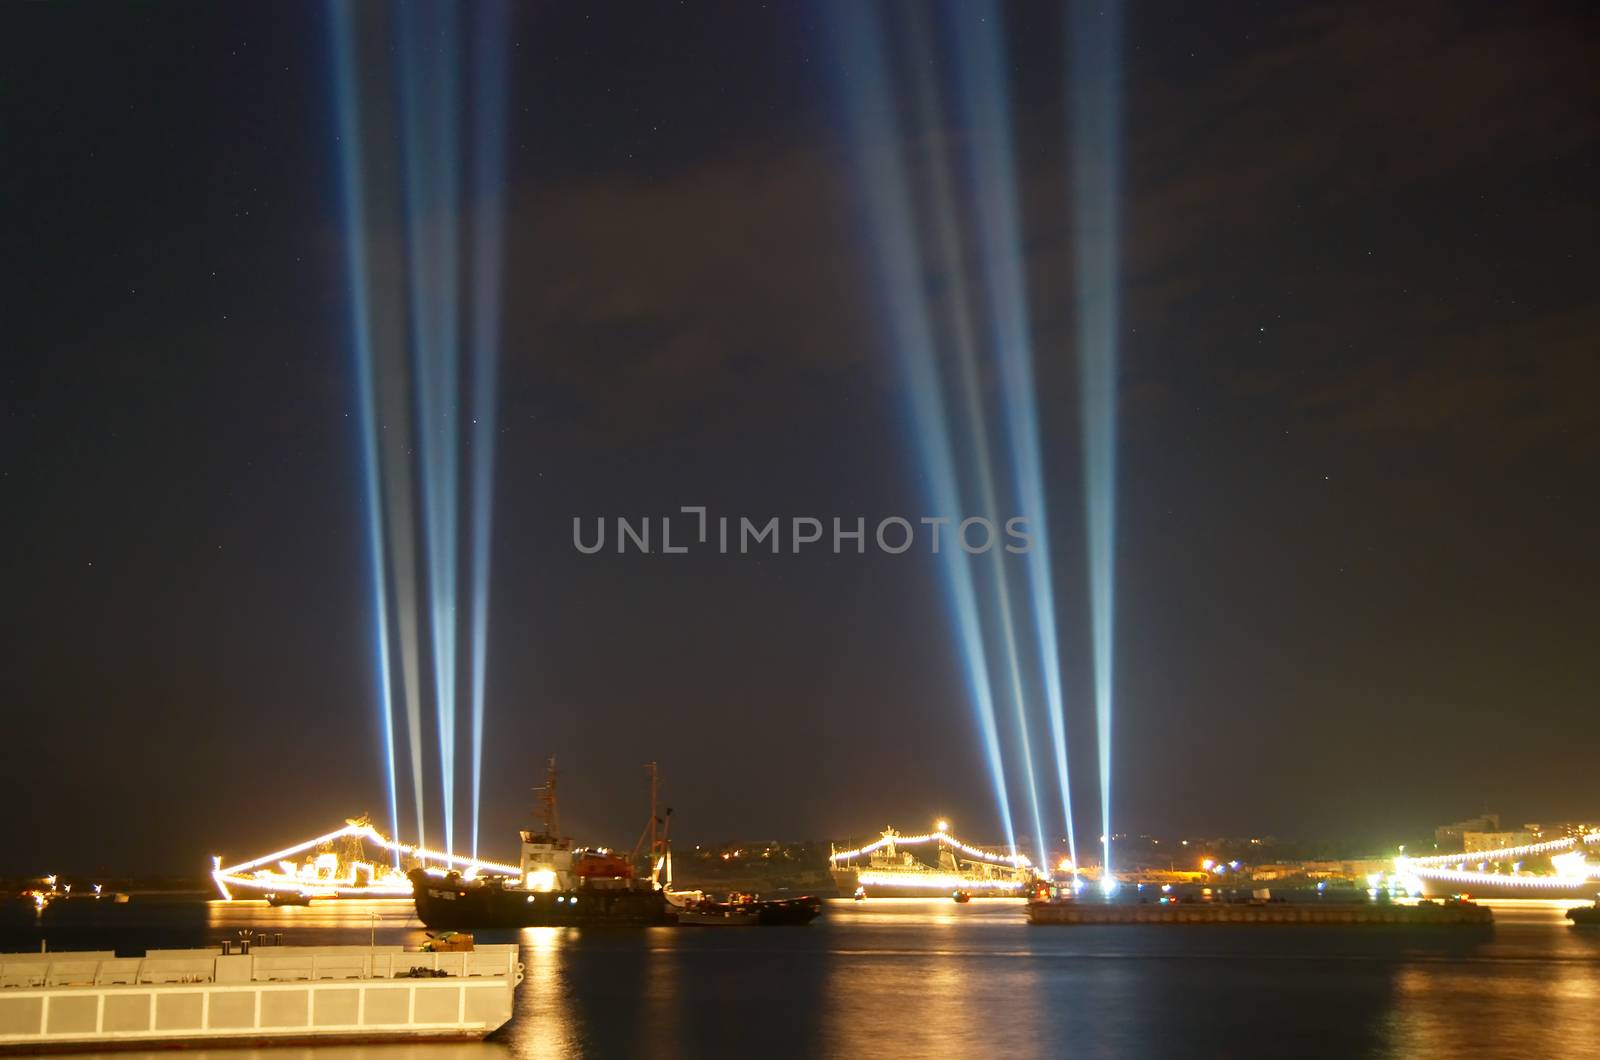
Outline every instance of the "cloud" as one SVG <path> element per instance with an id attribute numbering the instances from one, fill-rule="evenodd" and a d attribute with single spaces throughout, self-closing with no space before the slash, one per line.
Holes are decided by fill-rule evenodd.
<path id="1" fill-rule="evenodd" d="M 1303 393 L 1299 401 L 1326 429 L 1365 437 L 1447 445 L 1496 465 L 1530 454 L 1558 450 L 1572 454 L 1600 455 L 1600 420 L 1594 415 L 1594 395 L 1600 392 L 1600 309 L 1592 306 L 1534 316 L 1495 330 L 1441 333 L 1402 359 L 1371 359 L 1347 376 Z"/>
<path id="2" fill-rule="evenodd" d="M 1215 247 L 1236 228 L 1260 225 L 1265 215 L 1293 207 L 1331 209 L 1346 201 L 1394 195 L 1401 188 L 1469 167 L 1526 167 L 1546 162 L 1600 135 L 1600 109 L 1595 108 L 1586 27 L 1577 19 L 1508 24 L 1467 17 L 1440 3 L 1350 9 L 1347 5 L 1290 12 L 1266 36 L 1281 42 L 1244 53 L 1235 63 L 1205 68 L 1208 84 L 1143 66 L 1129 108 L 1129 168 L 1137 210 L 1132 216 L 1131 264 L 1136 271 L 1159 271 L 1173 260 Z"/>
<path id="3" fill-rule="evenodd" d="M 840 171 L 818 153 L 765 146 L 732 151 L 654 181 L 629 176 L 525 189 L 517 199 L 512 219 L 518 233 L 510 275 L 518 278 L 506 295 L 509 358 L 525 357 L 549 363 L 559 378 L 602 396 L 606 409 L 633 414 L 723 397 L 751 377 L 820 380 L 871 353 L 866 342 L 841 341 L 841 336 L 869 336 L 858 270 L 848 254 L 850 205 Z"/>

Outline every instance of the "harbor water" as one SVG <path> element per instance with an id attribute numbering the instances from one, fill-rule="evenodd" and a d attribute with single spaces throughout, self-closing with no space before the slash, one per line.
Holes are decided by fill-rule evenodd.
<path id="1" fill-rule="evenodd" d="M 1493 926 L 1413 927 L 1389 925 L 1145 925 L 1029 926 L 1021 902 L 878 899 L 862 903 L 838 899 L 810 926 L 793 928 L 532 929 L 478 935 L 484 941 L 520 942 L 527 971 L 513 1023 L 485 1043 L 187 1050 L 185 1057 L 278 1060 L 426 1060 L 529 1057 L 1090 1056 L 1590 1056 L 1600 1041 L 1600 931 L 1571 927 L 1558 903 L 1496 903 Z M 14 917 L 0 927 L 0 950 L 113 948 L 122 951 L 214 944 L 250 928 L 302 944 L 420 944 L 425 936 L 408 903 L 329 903 L 304 907 L 138 900 L 40 924 Z M 173 1054 L 118 1052 L 120 1058 Z"/>

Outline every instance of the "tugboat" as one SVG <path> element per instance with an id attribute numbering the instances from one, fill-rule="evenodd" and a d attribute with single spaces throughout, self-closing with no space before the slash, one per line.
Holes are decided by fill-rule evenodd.
<path id="1" fill-rule="evenodd" d="M 1586 907 L 1574 907 L 1567 910 L 1566 915 L 1568 919 L 1572 921 L 1575 926 L 1600 926 L 1600 896 L 1596 897 L 1594 904 Z"/>
<path id="2" fill-rule="evenodd" d="M 291 891 L 279 892 L 275 891 L 265 893 L 265 898 L 268 904 L 273 907 L 296 906 L 305 907 L 311 905 L 311 895 L 304 891 Z"/>
<path id="3" fill-rule="evenodd" d="M 652 870 L 648 879 L 636 879 L 631 861 L 608 850 L 575 848 L 571 839 L 560 835 L 555 758 L 549 760 L 545 785 L 539 789 L 543 806 L 542 829 L 521 831 L 521 879 L 510 883 L 500 878 L 464 878 L 457 870 L 445 873 L 415 867 L 409 873 L 418 917 L 427 928 L 455 930 L 583 925 L 669 925 L 676 921 L 656 878 L 661 859 L 654 856 L 655 848 L 662 845 L 652 841 Z M 650 828 L 653 837 L 656 821 L 653 804 Z"/>
<path id="4" fill-rule="evenodd" d="M 762 899 L 757 895 L 734 892 L 724 900 L 710 899 L 696 892 L 681 892 L 667 897 L 677 908 L 677 923 L 684 926 L 795 926 L 807 924 L 822 912 L 822 902 L 817 898 L 809 895 L 782 899 Z"/>

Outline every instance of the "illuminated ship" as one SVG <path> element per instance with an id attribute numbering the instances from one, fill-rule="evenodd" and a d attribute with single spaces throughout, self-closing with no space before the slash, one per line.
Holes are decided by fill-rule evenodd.
<path id="1" fill-rule="evenodd" d="M 653 762 L 646 767 L 651 780 L 651 814 L 639 846 L 649 838 L 645 877 L 635 874 L 638 848 L 628 857 L 604 848 L 575 847 L 571 839 L 560 834 L 556 795 L 557 771 L 551 758 L 542 794 L 543 820 L 540 830 L 523 830 L 520 875 L 514 879 L 495 877 L 466 878 L 461 872 L 416 867 L 409 873 L 419 919 L 431 929 L 480 929 L 537 926 L 713 924 L 729 926 L 801 925 L 821 914 L 821 902 L 809 895 L 767 900 L 755 895 L 732 895 L 720 900 L 696 891 L 672 891 L 671 852 L 665 828 L 657 835 L 657 826 L 664 822 L 670 827 L 671 811 L 663 818 L 656 815 L 657 768 Z"/>
<path id="2" fill-rule="evenodd" d="M 1600 830 L 1586 834 L 1513 847 L 1456 854 L 1395 858 L 1395 882 L 1412 892 L 1433 898 L 1465 893 L 1476 899 L 1595 899 L 1600 892 L 1600 866 L 1589 855 L 1600 855 Z M 1551 872 L 1529 871 L 1532 866 L 1540 866 L 1547 861 Z"/>
<path id="3" fill-rule="evenodd" d="M 213 859 L 212 877 L 223 899 L 267 899 L 275 905 L 307 904 L 310 898 L 410 899 L 413 890 L 405 871 L 431 865 L 455 869 L 467 878 L 520 875 L 517 866 L 433 851 L 397 842 L 380 834 L 366 817 L 347 820 L 344 827 L 250 861 L 223 867 L 220 856 Z"/>
<path id="4" fill-rule="evenodd" d="M 636 879 L 632 859 L 603 848 L 576 848 L 570 838 L 561 836 L 556 796 L 556 771 L 553 757 L 548 764 L 546 784 L 540 789 L 543 806 L 542 829 L 521 831 L 521 859 L 515 878 L 483 877 L 474 879 L 459 871 L 416 867 L 408 875 L 419 919 L 430 929 L 479 929 L 561 925 L 620 924 L 673 924 L 677 918 L 656 878 L 667 860 L 665 839 L 655 840 L 654 783 L 652 789 L 650 876 Z"/>
<path id="5" fill-rule="evenodd" d="M 964 892 L 974 897 L 1022 897 L 1034 871 L 1026 856 L 996 852 L 968 845 L 949 833 L 947 823 L 940 820 L 932 833 L 904 836 L 887 827 L 878 840 L 855 849 L 841 850 L 835 848 L 830 854 L 830 870 L 840 893 L 868 897 L 926 897 Z M 936 864 L 930 865 L 903 847 L 930 846 L 936 848 Z"/>

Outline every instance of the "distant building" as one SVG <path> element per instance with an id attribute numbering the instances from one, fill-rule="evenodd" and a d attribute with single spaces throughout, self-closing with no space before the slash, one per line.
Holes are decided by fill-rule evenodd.
<path id="1" fill-rule="evenodd" d="M 1467 832 L 1486 833 L 1500 831 L 1500 818 L 1498 814 L 1487 812 L 1476 817 L 1450 824 L 1442 825 L 1435 829 L 1435 843 L 1439 850 L 1446 853 L 1465 850 L 1464 837 Z"/>
<path id="2" fill-rule="evenodd" d="M 1301 861 L 1296 865 L 1273 866 L 1284 871 L 1275 878 L 1282 878 L 1297 873 L 1313 879 L 1325 879 L 1359 881 L 1374 873 L 1386 873 L 1393 868 L 1393 858 L 1363 859 L 1322 859 Z"/>
<path id="3" fill-rule="evenodd" d="M 1462 850 L 1468 853 L 1528 845 L 1537 841 L 1537 836 L 1531 831 L 1464 831 L 1462 835 Z"/>

